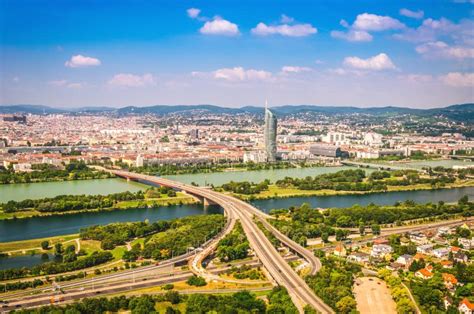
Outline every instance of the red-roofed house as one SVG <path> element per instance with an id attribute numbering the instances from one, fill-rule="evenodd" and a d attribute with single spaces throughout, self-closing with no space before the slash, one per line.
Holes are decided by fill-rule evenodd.
<path id="1" fill-rule="evenodd" d="M 467 298 L 464 298 L 460 303 L 458 307 L 459 312 L 466 314 L 470 314 L 474 313 L 474 304 L 470 302 Z"/>
<path id="2" fill-rule="evenodd" d="M 447 273 L 442 273 L 442 277 L 445 285 L 448 289 L 452 289 L 453 288 L 458 284 L 458 280 L 457 279 L 454 275 Z"/>
<path id="3" fill-rule="evenodd" d="M 433 273 L 429 270 L 425 268 L 424 268 L 422 269 L 421 269 L 415 273 L 415 276 L 421 278 L 425 280 L 429 279 L 433 277 Z"/>

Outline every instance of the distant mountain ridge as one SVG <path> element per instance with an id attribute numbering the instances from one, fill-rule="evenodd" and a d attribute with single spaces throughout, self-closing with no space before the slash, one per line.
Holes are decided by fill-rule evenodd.
<path id="1" fill-rule="evenodd" d="M 20 105 L 10 105 L 0 106 L 0 113 L 5 114 L 23 113 L 26 114 L 57 114 L 61 113 L 66 114 L 89 113 L 111 113 L 119 115 L 136 115 L 149 114 L 164 115 L 176 113 L 192 114 L 198 112 L 204 112 L 218 114 L 239 114 L 243 113 L 258 114 L 263 113 L 263 107 L 249 106 L 238 108 L 231 108 L 205 104 L 193 105 L 160 105 L 144 107 L 129 106 L 120 108 L 103 107 L 87 107 L 67 109 L 62 109 L 39 105 L 34 105 L 22 104 Z M 434 115 L 442 115 L 455 120 L 474 122 L 474 103 L 467 103 L 448 106 L 443 108 L 419 109 L 389 106 L 383 107 L 373 107 L 363 108 L 351 106 L 327 106 L 305 105 L 288 105 L 273 107 L 270 109 L 278 115 L 283 116 L 293 114 L 309 112 L 319 113 L 328 115 L 339 114 L 368 114 L 377 115 L 400 114 L 410 114 L 427 116 Z"/>

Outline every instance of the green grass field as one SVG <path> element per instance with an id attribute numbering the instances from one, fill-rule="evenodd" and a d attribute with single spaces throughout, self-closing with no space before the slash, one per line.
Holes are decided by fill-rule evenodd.
<path id="1" fill-rule="evenodd" d="M 54 244 L 59 242 L 63 243 L 67 241 L 70 241 L 79 237 L 79 234 L 71 234 L 69 235 L 65 235 L 46 238 L 42 238 L 27 240 L 10 242 L 0 243 L 0 252 L 5 252 L 19 250 L 29 250 L 36 249 L 41 247 L 41 242 L 46 240 L 50 242 L 50 247 L 54 246 Z"/>

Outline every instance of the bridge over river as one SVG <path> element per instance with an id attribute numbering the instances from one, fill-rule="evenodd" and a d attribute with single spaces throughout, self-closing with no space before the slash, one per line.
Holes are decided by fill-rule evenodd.
<path id="1" fill-rule="evenodd" d="M 228 220 L 225 230 L 217 237 L 213 239 L 206 249 L 196 255 L 190 263 L 192 271 L 200 275 L 206 275 L 200 265 L 200 261 L 214 249 L 220 239 L 232 230 L 236 220 L 240 220 L 244 231 L 256 255 L 276 284 L 286 287 L 294 303 L 302 314 L 304 306 L 309 305 L 319 312 L 324 313 L 333 313 L 332 309 L 316 296 L 303 279 L 293 270 L 267 238 L 257 225 L 255 221 L 259 221 L 269 230 L 286 246 L 300 256 L 306 259 L 312 268 L 311 273 L 315 274 L 321 267 L 319 259 L 310 251 L 304 248 L 281 233 L 265 220 L 270 216 L 251 205 L 234 197 L 207 189 L 181 183 L 164 178 L 116 170 L 106 170 L 111 173 L 123 178 L 140 181 L 144 183 L 154 184 L 180 190 L 199 198 L 208 203 L 218 204 L 223 208 Z"/>

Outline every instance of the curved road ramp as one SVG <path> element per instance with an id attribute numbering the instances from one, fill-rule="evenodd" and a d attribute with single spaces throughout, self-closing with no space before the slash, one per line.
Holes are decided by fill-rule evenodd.
<path id="1" fill-rule="evenodd" d="M 112 170 L 106 170 L 111 173 L 123 178 L 164 186 L 183 191 L 204 200 L 205 203 L 213 203 L 221 206 L 224 210 L 226 216 L 231 222 L 236 219 L 240 220 L 247 237 L 258 258 L 261 262 L 276 284 L 286 287 L 294 303 L 302 314 L 303 308 L 307 305 L 311 306 L 320 313 L 333 313 L 334 311 L 319 298 L 314 293 L 305 282 L 289 265 L 278 252 L 253 220 L 254 216 L 264 222 L 269 216 L 251 205 L 228 195 L 217 192 L 207 189 L 189 185 L 163 178 L 124 171 Z M 317 272 L 321 266 L 320 262 L 313 254 L 273 228 L 264 223 L 265 227 L 269 229 L 280 241 L 291 249 L 300 256 L 307 259 L 312 267 L 312 273 Z M 191 263 L 193 270 L 197 273 L 202 274 L 202 269 L 198 268 L 200 263 Z M 233 223 L 228 223 L 227 228 L 233 226 Z M 219 236 L 212 241 L 218 242 Z M 223 232 L 227 233 L 230 229 Z"/>

